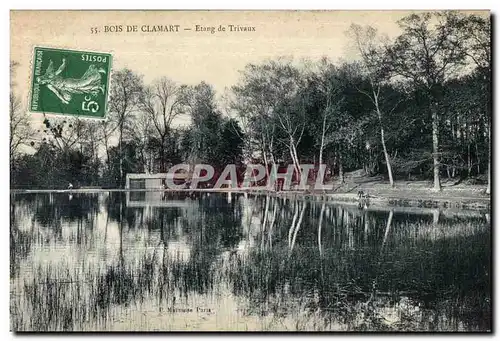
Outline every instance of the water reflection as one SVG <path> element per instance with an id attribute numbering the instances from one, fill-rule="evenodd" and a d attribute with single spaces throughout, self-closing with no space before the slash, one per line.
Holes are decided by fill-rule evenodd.
<path id="1" fill-rule="evenodd" d="M 10 256 L 11 260 L 11 330 L 346 330 L 350 331 L 367 330 L 489 330 L 491 326 L 490 283 L 490 237 L 489 216 L 479 212 L 441 212 L 434 210 L 365 210 L 352 207 L 265 196 L 214 194 L 113 192 L 97 194 L 11 194 Z"/>

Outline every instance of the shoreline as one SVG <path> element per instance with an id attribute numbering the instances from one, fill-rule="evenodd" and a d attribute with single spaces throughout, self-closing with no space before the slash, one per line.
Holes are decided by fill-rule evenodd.
<path id="1" fill-rule="evenodd" d="M 179 193 L 226 193 L 260 195 L 267 195 L 295 200 L 300 199 L 317 201 L 335 204 L 367 205 L 369 207 L 404 207 L 434 209 L 484 210 L 491 210 L 491 196 L 477 193 L 470 189 L 451 191 L 434 192 L 428 189 L 411 190 L 410 192 L 396 189 L 386 190 L 379 190 L 375 188 L 365 191 L 365 196 L 360 199 L 357 193 L 349 192 L 332 192 L 295 190 L 279 191 L 247 188 L 229 189 L 225 188 L 219 189 L 138 189 L 112 189 L 90 188 L 67 190 L 44 189 L 36 190 L 11 189 L 10 194 L 21 194 L 62 193 L 75 194 L 79 193 L 134 192 L 156 192 Z"/>

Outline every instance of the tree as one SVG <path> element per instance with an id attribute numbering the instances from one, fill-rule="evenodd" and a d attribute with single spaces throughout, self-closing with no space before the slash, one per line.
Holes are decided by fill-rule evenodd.
<path id="1" fill-rule="evenodd" d="M 455 14 L 455 18 L 458 22 L 458 26 L 459 30 L 458 34 L 460 39 L 464 42 L 466 46 L 465 53 L 473 62 L 476 66 L 484 71 L 491 72 L 491 18 L 486 19 L 476 15 L 461 15 Z"/>
<path id="2" fill-rule="evenodd" d="M 310 103 L 314 106 L 318 106 L 317 110 L 319 114 L 318 120 L 315 116 L 311 122 L 312 126 L 316 126 L 316 142 L 319 146 L 318 156 L 319 164 L 323 164 L 323 156 L 325 148 L 334 141 L 333 135 L 335 134 L 336 123 L 340 115 L 342 115 L 341 108 L 343 100 L 341 85 L 337 76 L 337 68 L 326 59 L 322 59 L 319 64 L 319 71 L 310 75 L 309 83 L 310 91 L 308 95 L 310 101 L 318 101 L 318 104 Z M 308 113 L 310 117 L 315 113 Z"/>
<path id="3" fill-rule="evenodd" d="M 140 107 L 148 119 L 152 124 L 153 130 L 159 142 L 160 172 L 166 172 L 166 157 L 167 139 L 171 132 L 173 120 L 185 113 L 186 102 L 185 104 L 186 97 L 182 94 L 186 91 L 186 86 L 179 86 L 174 82 L 166 77 L 162 77 L 149 86 L 145 88 L 140 98 Z"/>
<path id="4" fill-rule="evenodd" d="M 13 80 L 15 69 L 19 64 L 16 62 L 10 62 L 10 101 L 9 105 L 10 123 L 9 146 L 9 156 L 12 164 L 18 155 L 19 147 L 27 143 L 34 136 L 34 130 L 31 126 L 28 112 L 22 110 L 20 98 L 15 93 L 15 84 Z"/>
<path id="5" fill-rule="evenodd" d="M 132 133 L 134 142 L 138 149 L 138 158 L 142 166 L 142 170 L 146 173 L 150 173 L 154 171 L 154 164 L 153 162 L 155 149 L 151 148 L 151 137 L 155 136 L 155 129 L 148 115 L 144 113 L 140 113 L 136 118 L 134 123 L 135 127 Z"/>
<path id="6" fill-rule="evenodd" d="M 109 152 L 111 158 L 110 162 L 111 168 L 106 170 L 103 174 L 104 183 L 106 187 L 116 188 L 123 186 L 121 175 L 122 172 L 129 173 L 133 173 L 140 172 L 140 167 L 137 155 L 137 147 L 134 142 L 130 142 L 124 141 L 121 151 L 118 146 L 111 147 Z"/>
<path id="7" fill-rule="evenodd" d="M 358 64 L 354 63 L 343 63 L 335 67 L 322 62 L 315 80 L 308 85 L 310 89 L 306 106 L 306 111 L 308 119 L 305 136 L 311 135 L 316 136 L 316 148 L 325 156 L 332 171 L 338 170 L 340 182 L 344 183 L 344 168 L 356 168 L 363 163 L 364 146 L 360 147 L 360 143 L 367 136 L 365 127 L 369 125 L 371 117 L 367 115 L 370 105 L 368 98 L 357 90 L 361 79 Z M 323 151 L 321 146 L 323 143 Z"/>
<path id="8" fill-rule="evenodd" d="M 215 91 L 212 86 L 205 82 L 202 82 L 194 86 L 187 88 L 185 95 L 191 118 L 192 129 L 189 135 L 191 151 L 189 158 L 191 162 L 202 162 L 210 164 L 217 169 L 225 166 L 222 162 L 222 155 L 226 152 L 221 149 L 221 136 L 223 124 L 223 118 L 215 103 Z"/>
<path id="9" fill-rule="evenodd" d="M 302 79 L 299 70 L 288 62 L 269 62 L 269 90 L 272 95 L 273 101 L 275 104 L 272 114 L 274 119 L 278 122 L 277 126 L 286 134 L 286 140 L 282 142 L 288 147 L 293 164 L 294 164 L 296 173 L 300 176 L 301 172 L 299 157 L 297 152 L 297 148 L 300 143 L 304 133 L 306 121 L 302 98 L 299 93 L 302 89 Z"/>
<path id="10" fill-rule="evenodd" d="M 472 181 L 483 181 L 488 168 L 488 194 L 491 186 L 491 101 L 490 97 L 491 67 L 490 20 L 479 16 L 448 12 L 411 14 L 398 22 L 403 32 L 391 42 L 382 40 L 375 28 L 352 25 L 349 34 L 361 59 L 352 62 L 308 61 L 297 64 L 283 57 L 245 66 L 237 83 L 227 90 L 222 109 L 215 89 L 205 81 L 193 86 L 180 85 L 163 76 L 144 86 L 141 76 L 126 68 L 115 72 L 111 81 L 108 120 L 95 122 L 74 118 L 46 117 L 38 133 L 30 127 L 30 117 L 22 108 L 11 77 L 10 106 L 10 150 L 12 187 L 32 186 L 44 188 L 67 186 L 67 180 L 81 185 L 105 184 L 109 186 L 123 186 L 126 172 L 165 172 L 171 163 L 210 163 L 218 173 L 228 164 L 239 164 L 244 161 L 264 163 L 268 179 L 276 177 L 277 165 L 293 167 L 295 176 L 301 176 L 300 162 L 327 164 L 326 178 L 338 174 L 340 183 L 344 182 L 344 173 L 363 168 L 365 175 L 387 174 L 392 186 L 397 177 L 405 176 L 409 179 L 433 179 L 435 190 L 441 189 L 441 177 L 448 175 L 448 179 L 475 177 Z M 184 114 L 190 115 L 190 123 L 178 128 L 176 124 Z M 30 144 L 35 154 L 23 155 L 22 145 Z M 11 62 L 11 74 L 17 64 Z M 268 180 L 271 188 L 276 184 Z"/>
<path id="11" fill-rule="evenodd" d="M 440 178 L 439 141 L 439 116 L 438 112 L 442 97 L 443 86 L 446 81 L 456 74 L 458 68 L 464 64 L 465 55 L 462 43 L 458 38 L 457 31 L 457 17 L 451 12 L 442 13 L 437 11 L 437 13 L 412 14 L 397 21 L 403 32 L 387 50 L 388 61 L 392 72 L 411 82 L 414 87 L 423 90 L 427 98 L 427 109 L 431 116 L 432 132 L 432 149 L 434 184 L 434 190 L 441 190 Z"/>
<path id="12" fill-rule="evenodd" d="M 474 15 L 460 16 L 460 38 L 466 45 L 465 53 L 473 62 L 476 66 L 484 81 L 481 84 L 481 92 L 484 96 L 484 111 L 487 119 L 488 143 L 488 186 L 486 192 L 488 195 L 491 191 L 491 116 L 492 110 L 490 97 L 491 71 L 491 22 L 489 18 L 487 19 Z"/>
<path id="13" fill-rule="evenodd" d="M 111 167 L 110 162 L 111 158 L 110 157 L 110 140 L 117 129 L 118 125 L 112 119 L 108 117 L 108 119 L 100 121 L 97 126 L 97 130 L 99 135 L 99 141 L 103 146 L 105 150 L 106 156 L 106 165 L 108 169 Z"/>
<path id="14" fill-rule="evenodd" d="M 56 169 L 50 169 L 46 170 L 47 174 L 59 179 L 59 182 L 54 182 L 55 186 L 67 185 L 69 183 L 76 183 L 80 185 L 97 185 L 99 176 L 99 168 L 101 165 L 98 155 L 99 136 L 97 127 L 100 123 L 76 118 L 45 118 L 43 122 L 45 128 L 43 131 L 45 135 L 42 139 L 38 147 L 37 155 L 42 150 L 51 152 L 54 160 L 57 160 Z"/>
<path id="15" fill-rule="evenodd" d="M 111 79 L 111 84 L 108 104 L 110 119 L 116 124 L 118 133 L 118 152 L 120 156 L 122 155 L 122 147 L 125 133 L 129 131 L 135 117 L 135 115 L 143 89 L 143 83 L 142 78 L 129 69 L 123 69 L 114 73 Z M 118 156 L 120 180 L 119 184 L 123 186 L 124 180 L 123 157 L 119 157 Z"/>
<path id="16" fill-rule="evenodd" d="M 45 118 L 43 122 L 45 127 L 44 132 L 46 137 L 41 141 L 46 141 L 54 145 L 61 153 L 65 153 L 75 148 L 83 148 L 83 144 L 91 129 L 89 122 L 78 118 Z"/>
<path id="17" fill-rule="evenodd" d="M 240 164 L 243 160 L 243 146 L 245 137 L 237 121 L 232 118 L 228 118 L 230 119 L 226 119 L 223 125 L 221 133 L 221 150 L 222 162 L 224 166 L 230 164 Z"/>
<path id="18" fill-rule="evenodd" d="M 248 156 L 253 157 L 253 151 L 259 151 L 264 163 L 267 177 L 269 177 L 269 163 L 275 163 L 275 149 L 276 125 L 271 116 L 274 103 L 272 101 L 267 90 L 265 68 L 259 65 L 249 64 L 241 72 L 241 78 L 238 84 L 231 88 L 232 92 L 233 98 L 230 104 L 231 109 L 235 111 L 243 127 L 247 141 L 246 148 L 249 149 Z"/>
<path id="19" fill-rule="evenodd" d="M 254 138 L 259 146 L 267 169 L 269 162 L 266 155 L 271 157 L 271 162 L 274 163 L 274 150 L 277 136 L 281 137 L 279 142 L 287 148 L 297 174 L 301 173 L 297 148 L 304 133 L 306 122 L 301 93 L 303 79 L 299 69 L 292 65 L 290 61 L 280 59 L 276 61 L 270 60 L 259 65 L 249 64 L 244 70 L 240 84 L 232 88 L 237 100 L 237 110 L 239 114 L 254 125 L 254 129 L 257 133 Z"/>
<path id="20" fill-rule="evenodd" d="M 457 35 L 457 18 L 452 12 L 438 13 L 412 14 L 398 21 L 399 25 L 404 31 L 387 50 L 391 69 L 394 73 L 412 82 L 413 86 L 423 90 L 427 98 L 427 109 L 431 116 L 432 130 L 432 151 L 434 182 L 434 190 L 441 190 L 441 184 L 439 174 L 440 170 L 439 151 L 439 120 L 438 111 L 442 96 L 443 84 L 456 74 L 458 68 L 464 64 L 465 58 L 464 48 Z M 436 23 L 432 23 L 432 18 Z"/>
<path id="21" fill-rule="evenodd" d="M 362 27 L 352 23 L 349 33 L 354 41 L 359 54 L 361 57 L 361 64 L 364 71 L 364 75 L 368 80 L 369 86 L 369 90 L 357 89 L 369 98 L 373 104 L 377 115 L 380 133 L 380 137 L 391 187 L 394 187 L 393 173 L 390 158 L 386 144 L 385 131 L 383 121 L 383 111 L 381 107 L 381 91 L 385 82 L 387 81 L 387 75 L 384 71 L 386 62 L 380 45 L 377 41 L 377 30 L 370 26 Z"/>

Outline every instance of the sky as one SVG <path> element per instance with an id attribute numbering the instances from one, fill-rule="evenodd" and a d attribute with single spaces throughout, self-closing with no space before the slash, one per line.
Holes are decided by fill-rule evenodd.
<path id="1" fill-rule="evenodd" d="M 30 78 L 34 46 L 50 47 L 113 53 L 113 70 L 127 67 L 143 76 L 146 84 L 161 76 L 166 76 L 179 83 L 194 84 L 205 81 L 213 85 L 219 95 L 227 88 L 237 83 L 240 71 L 249 63 L 258 63 L 268 58 L 287 56 L 297 60 L 304 58 L 318 60 L 325 56 L 334 61 L 340 58 L 349 60 L 355 57 L 345 32 L 352 23 L 372 26 L 392 38 L 400 32 L 396 21 L 412 12 L 406 11 L 374 11 L 131 11 L 10 11 L 11 60 L 19 63 L 14 80 L 16 84 L 16 92 L 26 106 L 29 96 Z M 178 32 L 151 32 L 155 25 L 178 25 Z M 255 27 L 254 31 L 230 32 L 229 25 Z M 196 31 L 196 25 L 215 28 L 215 33 L 204 31 Z M 106 27 L 121 26 L 122 32 L 106 32 Z M 34 122 L 41 122 L 43 115 L 33 113 L 32 118 Z M 127 26 L 137 26 L 137 32 L 127 32 Z M 217 31 L 220 25 L 226 28 L 225 32 Z"/>

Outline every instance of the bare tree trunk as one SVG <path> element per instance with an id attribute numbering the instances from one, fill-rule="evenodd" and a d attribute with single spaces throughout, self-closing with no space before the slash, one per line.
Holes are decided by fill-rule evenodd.
<path id="1" fill-rule="evenodd" d="M 391 187 L 394 187 L 394 182 L 393 177 L 391 164 L 389 155 L 386 147 L 384 135 L 384 130 L 382 126 L 382 124 L 380 128 L 382 144 L 383 148 L 384 155 L 385 157 L 388 174 Z"/>
<path id="2" fill-rule="evenodd" d="M 439 222 L 440 213 L 439 209 L 435 209 L 433 212 L 433 225 L 436 226 Z"/>
<path id="3" fill-rule="evenodd" d="M 270 162 L 273 166 L 274 165 L 276 164 L 273 152 L 271 150 L 269 153 L 270 158 Z M 277 174 L 277 170 L 275 168 L 271 168 L 275 171 L 275 175 Z"/>
<path id="4" fill-rule="evenodd" d="M 149 173 L 149 171 L 147 163 L 148 162 L 147 159 L 146 153 L 143 147 L 141 147 L 140 150 L 140 157 L 143 167 L 143 172 L 145 173 Z"/>
<path id="5" fill-rule="evenodd" d="M 274 203 L 274 207 L 273 211 L 272 220 L 271 220 L 268 234 L 269 248 L 272 249 L 272 234 L 274 225 L 276 220 L 277 209 L 279 202 L 278 204 L 277 198 L 275 198 Z"/>
<path id="6" fill-rule="evenodd" d="M 104 135 L 104 143 L 106 154 L 106 159 L 108 167 L 108 170 L 110 167 L 110 162 L 109 145 L 109 140 L 108 142 L 109 137 L 105 132 Z"/>
<path id="7" fill-rule="evenodd" d="M 120 195 L 120 216 L 119 214 L 120 222 L 119 226 L 120 230 L 120 249 L 119 247 L 120 253 L 120 260 L 121 270 L 123 270 L 124 261 L 123 248 L 123 231 L 124 227 L 123 218 L 123 201 L 121 195 L 121 193 L 119 193 Z"/>
<path id="8" fill-rule="evenodd" d="M 364 213 L 364 245 L 366 246 L 368 243 L 368 237 L 369 223 L 368 210 L 365 210 Z"/>
<path id="9" fill-rule="evenodd" d="M 322 135 L 322 137 L 319 153 L 319 165 L 323 164 L 323 151 L 324 147 L 323 142 L 324 144 L 324 138 Z"/>
<path id="10" fill-rule="evenodd" d="M 441 191 L 441 187 L 439 171 L 440 169 L 439 155 L 438 124 L 438 120 L 437 113 L 433 108 L 432 115 L 432 130 L 433 150 L 433 154 L 434 186 L 434 190 Z"/>
<path id="11" fill-rule="evenodd" d="M 265 208 L 263 216 L 263 220 L 262 227 L 263 225 L 263 230 L 265 230 L 265 227 L 267 223 L 268 217 L 267 217 L 268 215 L 270 202 L 270 198 L 269 195 L 266 195 L 265 204 Z"/>
<path id="12" fill-rule="evenodd" d="M 273 173 L 271 177 L 275 179 L 277 178 L 278 172 L 277 167 L 276 169 L 276 164 L 273 152 L 271 151 L 269 152 L 270 156 L 270 162 L 273 166 L 272 165 L 271 170 Z M 272 185 L 274 185 L 273 183 Z"/>
<path id="13" fill-rule="evenodd" d="M 470 143 L 468 143 L 467 150 L 468 151 L 467 154 L 468 172 L 468 176 L 470 179 L 472 168 L 472 163 L 471 152 Z"/>
<path id="14" fill-rule="evenodd" d="M 324 113 L 322 129 L 321 141 L 320 145 L 319 156 L 319 164 L 320 166 L 323 162 L 323 156 L 324 144 L 326 125 L 326 113 Z"/>
<path id="15" fill-rule="evenodd" d="M 166 136 L 162 136 L 161 138 L 160 157 L 160 173 L 164 173 L 166 172 L 165 159 L 165 144 Z"/>
<path id="16" fill-rule="evenodd" d="M 292 160 L 292 162 L 294 166 L 295 171 L 297 171 L 296 166 L 295 157 L 292 150 L 291 145 L 289 148 L 290 155 Z"/>
<path id="17" fill-rule="evenodd" d="M 478 145 L 477 140 L 476 138 L 475 147 L 476 151 L 477 165 L 477 175 L 481 174 L 480 167 L 481 160 L 480 158 Z"/>
<path id="18" fill-rule="evenodd" d="M 297 235 L 302 223 L 305 212 L 307 206 L 307 202 L 306 200 L 303 204 L 300 216 L 298 221 L 295 227 L 295 232 L 294 230 L 293 237 L 291 243 L 289 254 L 289 256 L 290 256 L 295 244 Z"/>
<path id="19" fill-rule="evenodd" d="M 344 173 L 342 160 L 340 155 L 340 153 L 338 157 L 339 167 L 339 175 L 340 183 L 343 184 L 344 184 Z"/>
<path id="20" fill-rule="evenodd" d="M 380 128 L 381 140 L 382 145 L 388 174 L 391 187 L 394 187 L 394 184 L 391 164 L 389 154 L 386 147 L 385 138 L 385 134 L 382 121 L 382 113 L 381 113 L 378 101 L 378 96 L 375 91 L 373 91 L 374 99 L 375 104 Z"/>
<path id="21" fill-rule="evenodd" d="M 296 163 L 296 167 L 298 171 L 298 172 L 299 177 L 302 173 L 300 167 L 300 163 L 299 159 L 295 145 L 293 146 L 293 150 L 295 158 Z"/>
<path id="22" fill-rule="evenodd" d="M 266 173 L 266 180 L 268 188 L 270 189 L 274 187 L 274 183 L 271 183 L 270 178 L 269 167 L 269 163 L 266 154 L 265 148 L 263 148 L 262 152 L 263 156 L 265 169 Z"/>
<path id="23" fill-rule="evenodd" d="M 291 245 L 292 234 L 295 227 L 295 225 L 299 212 L 298 205 L 298 201 L 294 202 L 295 210 L 291 226 L 289 230 L 288 239 L 288 244 Z"/>
<path id="24" fill-rule="evenodd" d="M 269 209 L 270 199 L 269 195 L 266 195 L 266 197 L 265 201 L 266 201 L 264 214 L 263 215 L 263 220 L 261 229 L 262 233 L 261 242 L 261 249 L 265 248 L 264 247 L 264 243 L 266 224 L 267 226 L 268 215 Z"/>
<path id="25" fill-rule="evenodd" d="M 319 223 L 318 224 L 318 245 L 320 256 L 322 256 L 323 252 L 321 243 L 322 229 L 322 225 L 325 208 L 326 205 L 324 201 L 321 208 Z"/>
<path id="26" fill-rule="evenodd" d="M 122 120 L 120 123 L 120 127 L 119 146 L 119 172 L 120 176 L 119 183 L 120 188 L 122 187 L 123 173 L 123 156 L 122 152 L 123 134 L 123 118 L 122 116 Z"/>
<path id="27" fill-rule="evenodd" d="M 290 151 L 297 175 L 298 175 L 300 178 L 301 174 L 300 166 L 296 149 L 293 137 L 290 137 Z"/>
<path id="28" fill-rule="evenodd" d="M 381 251 L 382 252 L 387 242 L 388 237 L 390 229 L 392 223 L 393 215 L 394 214 L 393 210 L 390 210 L 387 222 L 383 240 L 382 244 Z"/>

